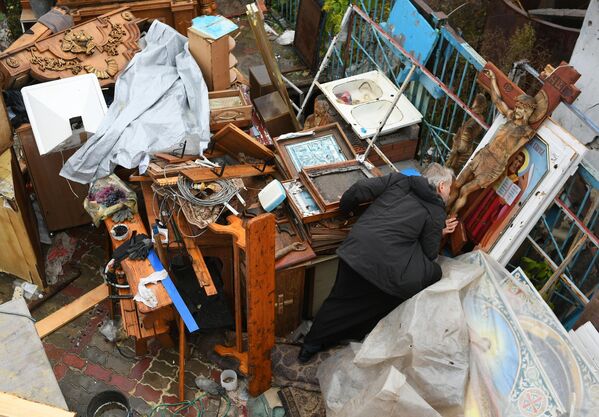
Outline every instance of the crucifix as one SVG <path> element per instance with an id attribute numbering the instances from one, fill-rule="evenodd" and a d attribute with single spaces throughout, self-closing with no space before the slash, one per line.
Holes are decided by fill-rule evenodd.
<path id="1" fill-rule="evenodd" d="M 525 93 L 497 68 L 488 62 L 478 77 L 479 83 L 490 92 L 492 100 L 498 110 L 505 116 L 506 120 L 497 130 L 491 139 L 472 159 L 464 168 L 453 185 L 451 194 L 447 205 L 450 216 L 457 217 L 460 211 L 465 205 L 470 195 L 477 190 L 489 187 L 502 177 L 505 172 L 509 159 L 531 140 L 540 125 L 562 101 L 570 104 L 580 95 L 580 90 L 573 85 L 581 75 L 571 65 L 562 62 L 556 69 L 548 65 L 540 76 L 544 83 L 541 90 L 533 97 Z"/>

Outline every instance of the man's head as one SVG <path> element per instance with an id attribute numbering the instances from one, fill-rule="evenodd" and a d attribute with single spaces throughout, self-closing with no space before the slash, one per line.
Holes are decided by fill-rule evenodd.
<path id="1" fill-rule="evenodd" d="M 516 120 L 520 120 L 527 123 L 530 117 L 534 111 L 537 105 L 535 98 L 531 96 L 526 94 L 521 94 L 516 100 L 514 108 L 514 117 Z"/>
<path id="2" fill-rule="evenodd" d="M 450 191 L 454 176 L 453 170 L 436 163 L 431 163 L 423 170 L 422 174 L 428 181 L 430 185 L 434 187 L 445 203 L 449 200 Z"/>

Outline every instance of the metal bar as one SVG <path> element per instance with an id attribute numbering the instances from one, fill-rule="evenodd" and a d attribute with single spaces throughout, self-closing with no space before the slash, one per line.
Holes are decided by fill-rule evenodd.
<path id="1" fill-rule="evenodd" d="M 554 200 L 557 205 L 563 210 L 564 214 L 577 224 L 580 229 L 585 233 L 593 244 L 599 248 L 599 240 L 595 234 L 580 221 L 576 216 L 564 203 L 559 197 L 555 197 Z"/>
<path id="2" fill-rule="evenodd" d="M 579 287 L 582 287 L 586 281 L 599 255 L 599 251 L 595 251 L 595 253 L 584 274 L 579 284 Z"/>
<path id="3" fill-rule="evenodd" d="M 588 189 L 584 196 L 582 200 L 579 208 L 576 214 L 577 217 L 580 217 L 590 196 L 592 190 Z M 567 245 L 569 240 L 576 225 L 573 221 L 568 230 L 568 232 L 561 247 L 562 252 L 563 251 Z M 584 224 L 588 223 L 588 219 L 586 220 L 583 219 L 583 224 Z"/>
<path id="4" fill-rule="evenodd" d="M 458 108 L 455 104 L 450 118 L 450 123 L 448 129 L 447 137 L 445 141 L 446 142 L 448 142 L 450 138 L 451 133 L 456 117 L 456 115 Z M 469 65 L 470 65 L 467 61 L 464 67 L 463 66 L 463 71 L 460 79 L 460 83 L 456 93 L 459 96 L 462 90 Z"/>
<path id="5" fill-rule="evenodd" d="M 566 284 L 569 289 L 583 304 L 588 304 L 589 300 L 585 294 L 573 283 L 569 277 L 562 273 L 559 278 Z M 531 244 L 531 245 L 544 259 L 554 271 L 557 270 L 558 266 L 555 263 L 543 249 L 528 235 L 527 238 Z"/>
<path id="6" fill-rule="evenodd" d="M 410 54 L 392 37 L 383 30 L 380 25 L 371 19 L 365 12 L 355 5 L 351 5 L 352 10 L 359 15 L 369 24 L 374 28 L 398 50 L 420 70 L 422 74 L 423 74 L 433 82 L 446 94 L 451 98 L 478 123 L 487 130 L 489 129 L 489 125 L 478 115 L 471 110 L 461 99 L 433 74 L 421 63 Z"/>
<path id="7" fill-rule="evenodd" d="M 583 246 L 587 239 L 587 235 L 583 235 L 570 249 L 566 257 L 545 284 L 540 291 L 540 293 L 542 296 L 547 294 L 552 289 L 555 284 L 561 277 L 567 266 L 572 259 L 581 247 Z M 575 286 L 575 284 L 569 279 L 563 283 L 569 286 L 570 285 Z M 577 287 L 575 288 L 580 291 Z M 585 301 L 588 302 L 588 299 Z"/>
<path id="8" fill-rule="evenodd" d="M 326 66 L 329 60 L 335 46 L 338 40 L 339 35 L 343 32 L 343 30 L 352 11 L 352 7 L 349 5 L 342 19 L 340 30 L 334 37 L 322 61 L 318 71 L 315 76 L 305 97 L 297 116 L 298 120 L 300 118 L 312 93 L 316 83 Z"/>

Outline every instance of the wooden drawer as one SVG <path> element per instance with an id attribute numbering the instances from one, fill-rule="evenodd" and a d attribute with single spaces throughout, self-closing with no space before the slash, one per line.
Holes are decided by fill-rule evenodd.
<path id="1" fill-rule="evenodd" d="M 210 130 L 214 132 L 224 128 L 227 124 L 231 123 L 239 127 L 246 127 L 252 124 L 252 105 L 247 100 L 240 90 L 235 89 L 225 90 L 209 92 L 210 120 Z"/>

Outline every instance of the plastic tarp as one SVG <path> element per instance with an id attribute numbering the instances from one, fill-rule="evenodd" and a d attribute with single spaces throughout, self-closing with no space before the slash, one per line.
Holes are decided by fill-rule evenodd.
<path id="1" fill-rule="evenodd" d="M 317 374 L 327 406 L 327 415 L 337 417 L 416 416 L 516 417 L 557 417 L 578 407 L 552 385 L 563 370 L 563 361 L 548 357 L 546 353 L 537 354 L 537 347 L 521 323 L 525 311 L 521 303 L 514 308 L 510 305 L 511 297 L 506 292 L 506 280 L 513 283 L 515 279 L 493 259 L 481 252 L 474 252 L 455 259 L 442 259 L 443 279 L 404 303 L 382 320 L 361 344 L 351 344 L 323 363 Z M 594 393 L 597 387 L 591 378 L 583 379 L 591 383 L 584 389 L 585 395 Z M 587 412 L 593 406 L 587 405 L 578 408 L 576 415 L 598 415 Z M 554 355 L 561 357 L 563 349 L 554 349 Z M 543 305 L 543 300 L 534 298 L 532 303 Z"/>
<path id="2" fill-rule="evenodd" d="M 139 167 L 140 174 L 146 171 L 152 153 L 180 149 L 186 140 L 186 153 L 199 154 L 206 146 L 209 140 L 209 112 L 208 91 L 200 70 L 188 49 L 187 39 L 169 26 L 155 20 L 144 38 L 146 45 L 143 50 L 137 53 L 117 79 L 114 100 L 97 131 L 66 163 L 61 172 L 61 176 L 77 182 L 88 183 L 111 174 L 117 165 L 127 168 Z"/>

